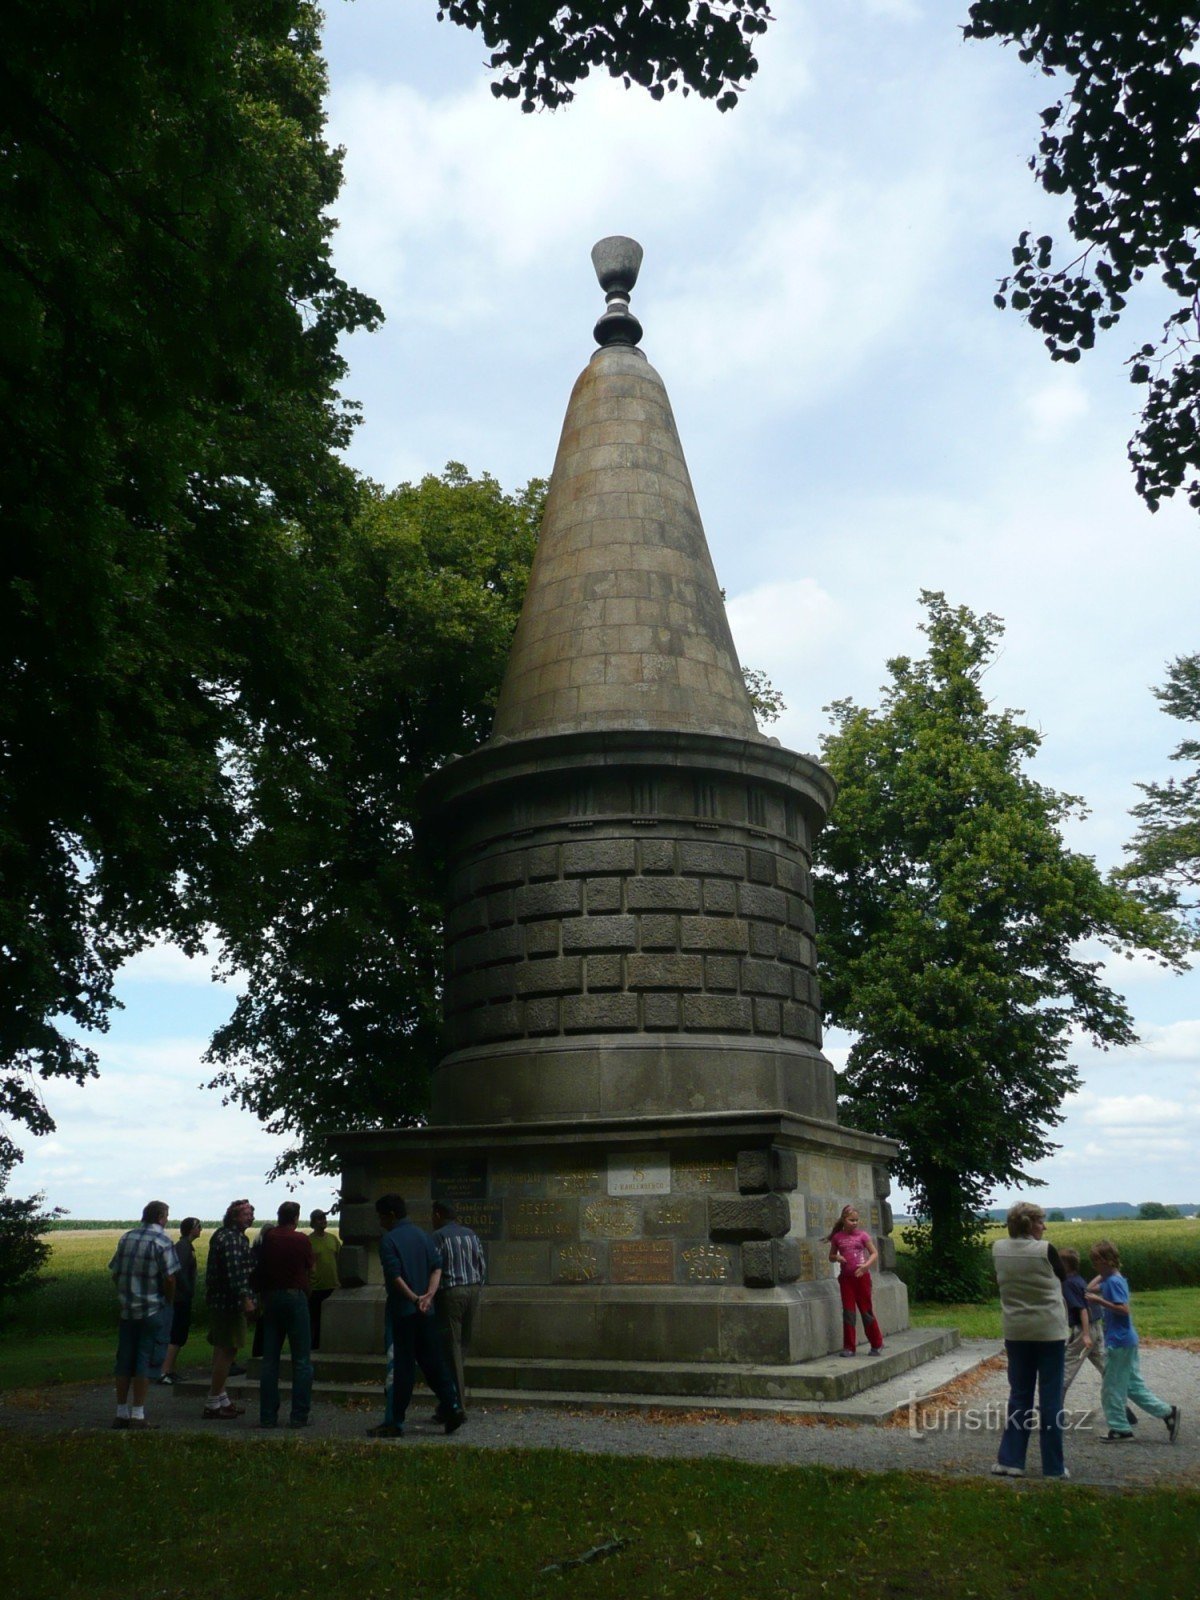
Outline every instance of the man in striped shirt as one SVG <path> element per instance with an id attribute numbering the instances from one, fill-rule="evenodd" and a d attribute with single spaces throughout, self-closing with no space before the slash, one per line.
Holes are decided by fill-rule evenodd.
<path id="1" fill-rule="evenodd" d="M 161 1313 L 173 1301 L 180 1268 L 175 1250 L 164 1228 L 170 1211 L 166 1203 L 154 1201 L 144 1206 L 141 1225 L 122 1235 L 109 1265 L 120 1303 L 119 1335 L 115 1369 L 116 1415 L 112 1426 L 119 1429 L 144 1429 L 149 1364 Z"/>
<path id="2" fill-rule="evenodd" d="M 433 1238 L 442 1262 L 442 1276 L 435 1300 L 435 1312 L 456 1380 L 460 1404 L 465 1407 L 466 1393 L 464 1374 L 463 1353 L 469 1347 L 479 1311 L 482 1287 L 486 1280 L 486 1262 L 481 1241 L 474 1231 L 457 1220 L 453 1207 L 446 1201 L 435 1201 L 432 1208 Z"/>

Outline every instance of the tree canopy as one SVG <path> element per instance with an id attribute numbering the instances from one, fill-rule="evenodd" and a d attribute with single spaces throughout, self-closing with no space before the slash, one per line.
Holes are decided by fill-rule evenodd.
<path id="1" fill-rule="evenodd" d="M 430 771 L 486 738 L 536 543 L 545 486 L 536 480 L 516 495 L 452 462 L 443 474 L 386 493 L 368 484 L 337 574 L 342 605 L 327 622 L 339 639 L 335 702 L 342 711 L 303 749 L 287 738 L 264 737 L 243 776 L 255 802 L 238 846 L 238 895 L 225 898 L 220 926 L 230 964 L 248 972 L 248 987 L 210 1047 L 209 1060 L 220 1068 L 213 1084 L 294 1143 L 278 1161 L 275 1174 L 305 1166 L 330 1170 L 322 1129 L 409 1125 L 427 1109 L 430 1074 L 440 1052 L 441 910 L 414 841 L 418 787 Z"/>
<path id="2" fill-rule="evenodd" d="M 1200 736 L 1183 739 L 1171 756 L 1173 760 L 1193 764 L 1182 778 L 1138 785 L 1146 798 L 1132 809 L 1140 827 L 1130 847 L 1130 860 L 1121 870 L 1120 877 L 1163 908 L 1181 915 L 1200 940 Z M 1154 692 L 1168 714 L 1200 730 L 1200 655 L 1179 658 L 1169 666 L 1166 684 Z"/>
<path id="3" fill-rule="evenodd" d="M 0 1114 L 41 1133 L 52 1125 L 38 1092 L 39 1077 L 90 1075 L 95 1057 L 73 1034 L 107 1025 L 114 971 L 124 957 L 160 931 L 188 943 L 210 913 L 245 807 L 228 756 L 306 724 L 323 678 L 328 574 L 353 506 L 353 480 L 336 455 L 354 419 L 339 395 L 339 336 L 379 315 L 332 270 L 328 209 L 340 186 L 340 156 L 325 143 L 318 10 L 306 0 L 202 0 L 183 8 L 136 0 L 12 0 L 0 69 L 0 139 L 6 174 L 0 201 L 0 549 L 0 947 Z"/>
<path id="4" fill-rule="evenodd" d="M 1104 981 L 1102 961 L 1084 949 L 1089 942 L 1119 952 L 1142 950 L 1177 964 L 1183 943 L 1173 922 L 1101 875 L 1090 858 L 1066 849 L 1059 829 L 1083 804 L 1038 783 L 1024 770 L 1041 740 L 1014 712 L 991 709 L 982 681 L 1003 630 L 998 618 L 951 607 L 941 593 L 923 592 L 928 655 L 891 660 L 881 706 L 874 712 L 845 699 L 830 706 L 835 727 L 823 742 L 823 758 L 840 786 L 837 802 L 817 845 L 816 896 L 822 981 L 827 1018 L 857 1035 L 841 1082 L 846 1108 L 854 1124 L 901 1141 L 895 1171 L 925 1222 L 923 1292 L 952 1300 L 972 1290 L 969 1248 L 977 1218 L 995 1185 L 1029 1183 L 1028 1166 L 1049 1153 L 1063 1098 L 1080 1081 L 1069 1054 L 1076 1031 L 1103 1047 L 1134 1042 L 1132 1022 L 1124 1002 Z"/>

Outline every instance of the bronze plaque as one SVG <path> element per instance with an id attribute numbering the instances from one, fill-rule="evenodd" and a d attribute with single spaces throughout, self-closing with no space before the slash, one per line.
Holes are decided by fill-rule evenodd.
<path id="1" fill-rule="evenodd" d="M 558 1199 L 521 1199 L 508 1202 L 508 1237 L 514 1240 L 572 1238 L 577 1233 L 578 1209 L 577 1203 Z"/>
<path id="2" fill-rule="evenodd" d="M 617 1240 L 610 1246 L 610 1281 L 615 1284 L 652 1283 L 669 1283 L 674 1281 L 674 1248 L 672 1242 L 666 1239 Z"/>
<path id="3" fill-rule="evenodd" d="M 493 1285 L 512 1285 L 543 1284 L 549 1282 L 549 1245 L 534 1243 L 498 1243 L 488 1251 L 488 1282 Z"/>
<path id="4" fill-rule="evenodd" d="M 682 1251 L 687 1279 L 694 1282 L 721 1282 L 731 1280 L 733 1264 L 731 1252 L 722 1246 L 711 1244 L 701 1244 Z"/>
<path id="5" fill-rule="evenodd" d="M 666 1233 L 696 1236 L 706 1232 L 706 1202 L 702 1196 L 671 1196 L 647 1201 L 645 1207 L 645 1226 L 648 1233 Z"/>
<path id="6" fill-rule="evenodd" d="M 465 1226 L 475 1231 L 481 1239 L 493 1240 L 501 1238 L 502 1204 L 501 1200 L 463 1200 L 454 1203 L 456 1219 Z"/>
<path id="7" fill-rule="evenodd" d="M 730 1160 L 714 1159 L 706 1161 L 672 1161 L 672 1190 L 685 1193 L 734 1190 L 736 1186 L 736 1163 Z"/>
<path id="8" fill-rule="evenodd" d="M 547 1171 L 534 1160 L 525 1161 L 493 1162 L 490 1177 L 490 1192 L 503 1194 L 524 1193 L 540 1194 L 545 1190 L 547 1183 Z"/>
<path id="9" fill-rule="evenodd" d="M 587 1283 L 595 1281 L 600 1277 L 600 1259 L 596 1248 L 589 1243 L 563 1245 L 555 1249 L 555 1262 L 552 1276 L 555 1283 Z"/>
<path id="10" fill-rule="evenodd" d="M 598 1167 L 582 1167 L 550 1170 L 546 1178 L 546 1193 L 553 1195 L 585 1195 L 599 1193 L 602 1187 L 601 1173 Z"/>
<path id="11" fill-rule="evenodd" d="M 581 1208 L 581 1233 L 596 1235 L 603 1238 L 632 1238 L 639 1230 L 639 1208 L 626 1200 L 603 1198 L 586 1202 Z"/>
<path id="12" fill-rule="evenodd" d="M 487 1194 L 487 1157 L 474 1158 L 438 1158 L 434 1161 L 432 1176 L 432 1199 L 453 1202 L 461 1200 L 483 1200 Z"/>

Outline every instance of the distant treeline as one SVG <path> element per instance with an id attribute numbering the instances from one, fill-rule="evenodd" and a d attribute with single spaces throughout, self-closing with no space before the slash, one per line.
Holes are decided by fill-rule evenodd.
<path id="1" fill-rule="evenodd" d="M 129 1230 L 140 1225 L 140 1219 L 77 1219 L 68 1216 L 48 1219 L 44 1225 L 44 1232 L 73 1231 Z M 202 1225 L 205 1231 L 221 1227 L 221 1219 L 209 1220 L 202 1219 Z M 168 1229 L 177 1228 L 181 1218 L 172 1218 L 168 1225 Z"/>
<path id="2" fill-rule="evenodd" d="M 1083 1220 L 1138 1219 L 1140 1206 L 1125 1202 L 1111 1202 L 1082 1206 L 1060 1205 L 1039 1201 L 1047 1211 L 1061 1211 L 1066 1218 L 1076 1218 Z M 1200 1207 L 1193 1203 L 1175 1203 L 1174 1208 L 1180 1216 L 1194 1216 Z M 1005 1221 L 1008 1208 L 993 1208 L 986 1213 L 991 1221 Z"/>

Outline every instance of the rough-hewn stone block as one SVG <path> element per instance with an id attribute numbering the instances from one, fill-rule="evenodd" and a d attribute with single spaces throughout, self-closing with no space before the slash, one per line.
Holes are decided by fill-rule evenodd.
<path id="1" fill-rule="evenodd" d="M 577 881 L 546 881 L 521 888 L 516 895 L 516 908 L 518 916 L 523 922 L 546 917 L 578 914 L 582 912 L 583 895 L 582 884 Z"/>
<path id="2" fill-rule="evenodd" d="M 582 980 L 582 963 L 579 957 L 533 959 L 522 964 L 516 974 L 515 994 L 526 996 L 549 995 L 576 992 L 580 989 Z"/>
<path id="3" fill-rule="evenodd" d="M 447 941 L 452 941 L 473 933 L 485 930 L 488 925 L 487 901 L 485 897 L 475 897 L 452 907 L 447 916 L 445 927 Z"/>
<path id="4" fill-rule="evenodd" d="M 791 999 L 792 995 L 792 970 L 764 960 L 746 959 L 741 962 L 741 989 L 745 993 Z"/>
<path id="5" fill-rule="evenodd" d="M 532 1036 L 557 1034 L 560 1030 L 559 1000 L 555 997 L 539 997 L 525 1002 L 525 1031 Z"/>
<path id="6" fill-rule="evenodd" d="M 738 885 L 738 909 L 743 916 L 750 916 L 782 924 L 787 917 L 787 900 L 785 895 L 775 888 L 762 884 L 750 884 Z"/>
<path id="7" fill-rule="evenodd" d="M 525 930 L 525 952 L 531 957 L 554 954 L 558 954 L 560 941 L 560 924 L 556 921 L 542 921 L 529 924 Z"/>
<path id="8" fill-rule="evenodd" d="M 723 844 L 694 842 L 680 842 L 679 849 L 680 871 L 687 874 L 731 877 L 740 880 L 745 876 L 745 852 L 742 848 Z"/>
<path id="9" fill-rule="evenodd" d="M 649 1031 L 678 1031 L 680 1024 L 680 1000 L 677 994 L 648 992 L 642 996 L 643 1014 L 643 1027 Z"/>
<path id="10" fill-rule="evenodd" d="M 877 1239 L 877 1246 L 879 1254 L 878 1270 L 886 1272 L 896 1272 L 896 1244 L 890 1236 Z"/>
<path id="11" fill-rule="evenodd" d="M 362 1240 L 377 1240 L 381 1233 L 378 1217 L 372 1200 L 353 1204 L 343 1204 L 337 1216 L 339 1239 L 355 1242 Z"/>
<path id="12" fill-rule="evenodd" d="M 775 880 L 775 857 L 768 851 L 752 848 L 748 853 L 748 866 L 747 875 L 753 885 L 773 885 Z"/>
<path id="13" fill-rule="evenodd" d="M 676 950 L 679 945 L 679 918 L 674 915 L 659 914 L 647 915 L 643 914 L 638 918 L 639 946 L 642 951 L 663 950 Z"/>
<path id="14" fill-rule="evenodd" d="M 633 878 L 627 885 L 626 907 L 631 911 L 698 911 L 700 907 L 700 884 L 694 880 L 670 878 Z"/>
<path id="15" fill-rule="evenodd" d="M 815 921 L 811 904 L 806 900 L 790 894 L 787 898 L 787 919 L 789 926 L 811 936 L 815 933 Z"/>
<path id="16" fill-rule="evenodd" d="M 683 996 L 683 1025 L 686 1030 L 716 1032 L 750 1032 L 752 1025 L 752 1011 L 750 1000 L 735 996 L 687 994 Z"/>
<path id="17" fill-rule="evenodd" d="M 894 1225 L 893 1210 L 888 1200 L 880 1200 L 880 1232 L 886 1236 L 892 1233 Z"/>
<path id="18" fill-rule="evenodd" d="M 815 962 L 815 950 L 811 938 L 791 928 L 778 931 L 780 958 L 788 962 L 810 968 Z"/>
<path id="19" fill-rule="evenodd" d="M 703 908 L 706 913 L 716 915 L 733 915 L 737 908 L 736 893 L 737 885 L 728 879 L 707 879 L 703 885 Z"/>
<path id="20" fill-rule="evenodd" d="M 673 873 L 675 869 L 675 849 L 673 841 L 662 839 L 642 839 L 638 847 L 641 872 L 649 874 L 654 873 Z"/>
<path id="21" fill-rule="evenodd" d="M 820 1025 L 817 1017 L 808 1007 L 785 1003 L 782 1008 L 782 1031 L 785 1036 L 815 1043 L 819 1042 Z"/>
<path id="22" fill-rule="evenodd" d="M 703 959 L 697 955 L 686 956 L 675 953 L 629 955 L 627 959 L 628 984 L 631 989 L 666 989 L 670 990 L 699 989 L 703 986 Z"/>
<path id="23" fill-rule="evenodd" d="M 586 986 L 589 991 L 617 990 L 623 988 L 622 956 L 616 954 L 588 955 L 585 964 L 585 976 Z"/>
<path id="24" fill-rule="evenodd" d="M 571 919 L 562 926 L 563 950 L 634 949 L 637 941 L 637 919 L 631 915 L 603 915 Z"/>
<path id="25" fill-rule="evenodd" d="M 680 918 L 680 945 L 686 950 L 744 953 L 748 948 L 748 935 L 746 923 L 737 918 L 715 918 L 685 915 Z"/>
<path id="26" fill-rule="evenodd" d="M 632 873 L 635 868 L 635 844 L 633 840 L 589 840 L 573 842 L 562 846 L 562 869 L 565 876 L 588 876 L 615 873 Z"/>
<path id="27" fill-rule="evenodd" d="M 708 1205 L 709 1234 L 714 1240 L 734 1241 L 770 1239 L 786 1235 L 790 1221 L 790 1209 L 781 1195 L 763 1194 L 732 1197 L 710 1198 Z"/>
<path id="28" fill-rule="evenodd" d="M 470 936 L 457 942 L 450 948 L 449 959 L 452 970 L 460 971 L 519 958 L 524 952 L 523 932 L 518 926 L 512 926 Z"/>
<path id="29" fill-rule="evenodd" d="M 471 893 L 480 893 L 499 888 L 515 886 L 524 882 L 525 864 L 525 852 L 520 850 L 489 856 L 473 864 L 468 870 L 468 882 Z"/>
<path id="30" fill-rule="evenodd" d="M 621 900 L 622 880 L 617 877 L 606 877 L 586 880 L 586 904 L 588 913 L 614 912 L 621 910 Z M 631 905 L 627 909 L 637 909 Z"/>
<path id="31" fill-rule="evenodd" d="M 563 1032 L 587 1032 L 630 1031 L 636 1029 L 638 1024 L 638 1002 L 635 994 L 617 994 L 579 995 L 563 997 L 561 1008 Z"/>
<path id="32" fill-rule="evenodd" d="M 742 1249 L 743 1283 L 748 1287 L 770 1287 L 797 1281 L 801 1276 L 803 1269 L 803 1253 L 800 1241 L 788 1238 L 746 1242 Z"/>
<path id="33" fill-rule="evenodd" d="M 361 1287 L 367 1283 L 369 1270 L 370 1252 L 366 1246 L 343 1244 L 338 1252 L 337 1259 L 337 1269 L 340 1285 L 345 1288 Z M 343 1226 L 339 1217 L 339 1229 Z"/>
<path id="34" fill-rule="evenodd" d="M 446 988 L 446 1004 L 449 1011 L 485 1004 L 495 999 L 510 998 L 519 991 L 516 985 L 518 973 L 523 970 L 525 963 L 505 963 L 497 966 L 481 968 L 447 979 Z"/>
<path id="35" fill-rule="evenodd" d="M 777 1000 L 754 997 L 753 1006 L 754 1032 L 758 1034 L 777 1035 L 782 1031 L 781 1005 Z"/>
<path id="36" fill-rule="evenodd" d="M 493 927 L 504 926 L 514 921 L 515 894 L 511 888 L 492 892 L 487 898 L 487 905 L 489 925 Z"/>
<path id="37" fill-rule="evenodd" d="M 517 1036 L 522 1032 L 522 1019 L 519 1006 L 514 1002 L 490 1005 L 469 1013 L 469 1023 L 472 1034 L 479 1042 Z"/>
<path id="38" fill-rule="evenodd" d="M 755 957 L 773 959 L 780 955 L 781 941 L 787 932 L 770 923 L 754 921 L 749 924 L 750 950 Z"/>
<path id="39" fill-rule="evenodd" d="M 884 1163 L 875 1163 L 872 1168 L 874 1193 L 881 1199 L 891 1194 L 891 1178 L 889 1168 Z"/>
<path id="40" fill-rule="evenodd" d="M 779 856 L 775 859 L 776 877 L 776 887 L 805 897 L 809 896 L 811 887 L 809 873 L 801 861 L 790 857 Z"/>
<path id="41" fill-rule="evenodd" d="M 739 1152 L 737 1156 L 737 1184 L 740 1194 L 752 1194 L 795 1190 L 798 1180 L 797 1159 L 794 1151 L 780 1146 L 771 1146 L 767 1148 Z"/>
<path id="42" fill-rule="evenodd" d="M 526 852 L 526 869 L 529 883 L 559 877 L 559 845 L 549 845 L 532 848 Z"/>
<path id="43" fill-rule="evenodd" d="M 736 992 L 738 988 L 739 966 L 738 958 L 730 956 L 717 956 L 709 955 L 704 958 L 705 968 L 705 989 L 717 992 Z"/>

